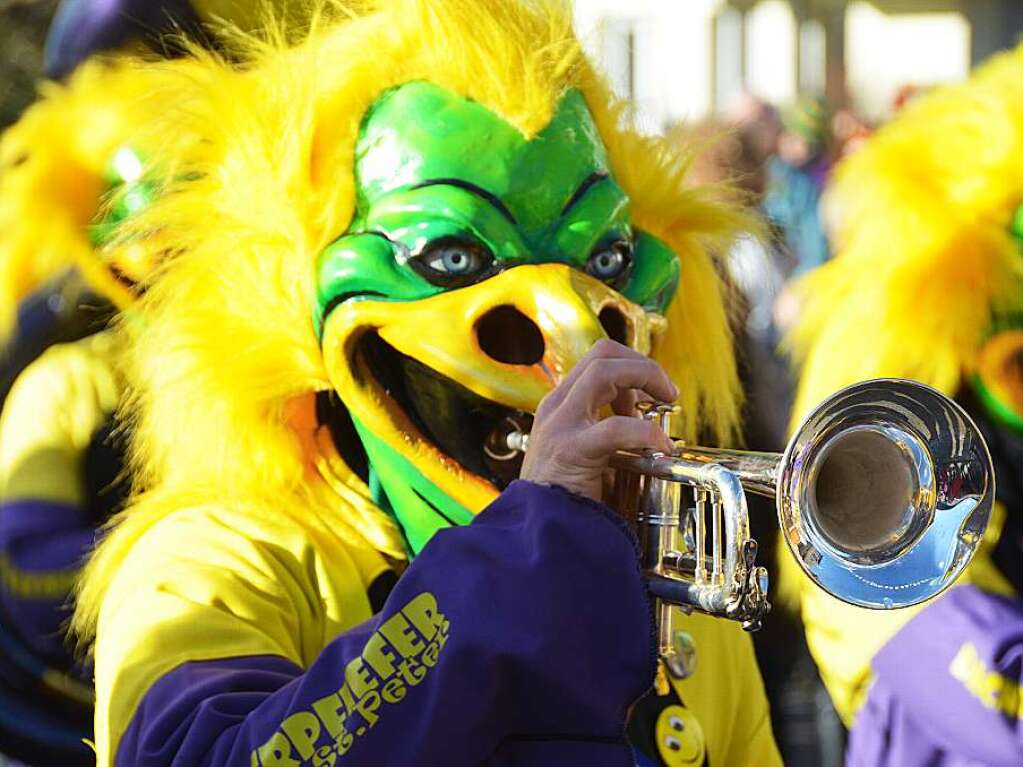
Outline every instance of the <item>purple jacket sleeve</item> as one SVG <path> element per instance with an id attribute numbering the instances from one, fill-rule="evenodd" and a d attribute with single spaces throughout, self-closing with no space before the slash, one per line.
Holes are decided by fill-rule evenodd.
<path id="1" fill-rule="evenodd" d="M 90 514 L 74 505 L 55 501 L 34 499 L 12 501 L 0 504 L 0 602 L 6 619 L 35 654 L 51 663 L 64 664 L 71 662 L 71 653 L 64 639 L 64 625 L 70 617 L 68 601 L 76 577 L 86 555 L 95 543 L 95 524 Z"/>
<path id="2" fill-rule="evenodd" d="M 490 764 L 633 765 L 624 734 L 628 709 L 651 685 L 655 669 L 652 619 L 639 568 L 634 537 L 610 510 L 561 490 L 516 481 L 469 526 L 438 532 L 400 579 L 379 615 L 333 640 L 306 670 L 280 657 L 246 657 L 185 663 L 160 679 L 145 695 L 117 749 L 117 765 L 259 765 L 266 767 L 344 764 L 446 766 Z"/>
<path id="3" fill-rule="evenodd" d="M 995 767 L 1023 765 L 1023 603 L 984 592 L 972 586 L 960 586 L 928 606 L 883 647 L 872 662 L 875 680 L 851 732 L 848 763 L 854 767 L 982 764 Z"/>

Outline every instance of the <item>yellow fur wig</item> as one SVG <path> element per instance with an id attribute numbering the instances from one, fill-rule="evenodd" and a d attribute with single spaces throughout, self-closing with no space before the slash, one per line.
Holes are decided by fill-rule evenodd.
<path id="1" fill-rule="evenodd" d="M 1023 47 L 992 59 L 966 83 L 937 89 L 910 105 L 839 167 L 827 194 L 828 206 L 838 218 L 835 258 L 801 282 L 804 312 L 789 342 L 802 368 L 793 418 L 801 419 L 816 403 L 845 385 L 878 376 L 911 377 L 953 395 L 992 323 L 1000 314 L 1023 311 L 1023 256 L 1010 230 L 1015 209 L 1023 202 L 1023 106 Z"/>
<path id="2" fill-rule="evenodd" d="M 304 41 L 289 48 L 279 30 L 247 45 L 241 71 L 205 55 L 189 66 L 189 81 L 201 94 L 167 116 L 167 146 L 184 132 L 202 138 L 188 147 L 176 178 L 184 179 L 132 225 L 144 231 L 158 228 L 180 248 L 136 308 L 145 337 L 130 356 L 134 393 L 128 411 L 137 414 L 134 461 L 137 480 L 146 490 L 121 517 L 93 560 L 79 597 L 77 630 L 88 639 L 109 578 L 135 540 L 157 520 L 181 508 L 214 499 L 262 514 L 293 514 L 312 525 L 327 502 L 311 477 L 302 432 L 313 393 L 330 387 L 312 321 L 316 255 L 348 227 L 354 212 L 353 155 L 363 115 L 386 88 L 423 79 L 482 103 L 530 137 L 546 125 L 564 91 L 576 87 L 584 94 L 608 149 L 615 178 L 631 197 L 635 223 L 670 244 L 682 259 L 682 285 L 668 313 L 669 330 L 657 353 L 681 387 L 687 435 L 711 434 L 725 441 L 734 435 L 740 396 L 722 292 L 712 252 L 722 252 L 746 219 L 715 190 L 687 186 L 688 154 L 630 129 L 628 116 L 584 58 L 561 3 L 496 0 L 381 0 L 372 4 L 321 3 Z M 394 523 L 370 503 L 368 489 L 352 474 L 340 489 L 352 509 L 351 529 L 341 532 L 395 557 L 404 554 Z"/>

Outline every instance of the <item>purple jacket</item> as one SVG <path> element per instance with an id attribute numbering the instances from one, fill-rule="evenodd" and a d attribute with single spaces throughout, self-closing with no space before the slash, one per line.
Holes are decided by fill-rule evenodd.
<path id="1" fill-rule="evenodd" d="M 146 693 L 118 747 L 116 764 L 135 767 L 223 765 L 294 767 L 300 765 L 538 765 L 630 767 L 636 762 L 624 735 L 629 707 L 650 688 L 656 667 L 651 611 L 639 568 L 635 539 L 622 521 L 607 508 L 557 489 L 516 481 L 469 526 L 440 531 L 406 570 L 376 617 L 334 639 L 306 670 L 277 656 L 248 656 L 185 663 L 159 679 Z"/>
<path id="2" fill-rule="evenodd" d="M 960 767 L 979 765 L 990 767 L 1019 767 L 1023 760 L 1023 601 L 989 594 L 973 586 L 958 586 L 923 610 L 883 647 L 873 660 L 874 682 L 852 728 L 846 762 L 852 767 Z"/>

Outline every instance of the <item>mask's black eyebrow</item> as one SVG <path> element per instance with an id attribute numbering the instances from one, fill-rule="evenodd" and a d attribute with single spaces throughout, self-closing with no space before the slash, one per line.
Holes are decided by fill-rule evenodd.
<path id="1" fill-rule="evenodd" d="M 412 189 L 418 189 L 438 185 L 447 185 L 463 189 L 487 201 L 501 213 L 512 225 L 518 225 L 515 217 L 502 200 L 492 193 L 470 182 L 457 178 L 440 178 L 425 180 L 413 186 Z"/>
<path id="2" fill-rule="evenodd" d="M 583 181 L 565 205 L 561 213 L 563 217 L 585 194 L 592 186 L 601 181 L 608 178 L 609 174 L 605 171 L 597 171 L 592 174 Z"/>

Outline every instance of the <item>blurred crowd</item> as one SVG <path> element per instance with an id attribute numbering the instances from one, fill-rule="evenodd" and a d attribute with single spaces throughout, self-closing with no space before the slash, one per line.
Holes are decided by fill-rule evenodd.
<path id="1" fill-rule="evenodd" d="M 831 258 L 831 239 L 842 211 L 828 201 L 826 190 L 835 165 L 858 150 L 878 126 L 848 106 L 835 107 L 819 96 L 804 94 L 791 105 L 775 106 L 747 92 L 720 118 L 668 128 L 681 141 L 693 142 L 701 150 L 695 157 L 693 179 L 701 183 L 729 183 L 739 190 L 745 203 L 759 210 L 764 228 L 742 239 L 727 257 L 729 278 L 741 297 L 739 316 L 734 319 L 744 347 L 744 368 L 747 378 L 747 440 L 751 448 L 777 451 L 786 445 L 793 384 L 790 362 L 783 357 L 781 346 L 787 330 L 796 324 L 800 309 L 794 282 Z M 916 87 L 906 85 L 892 104 L 893 115 L 918 93 Z"/>

